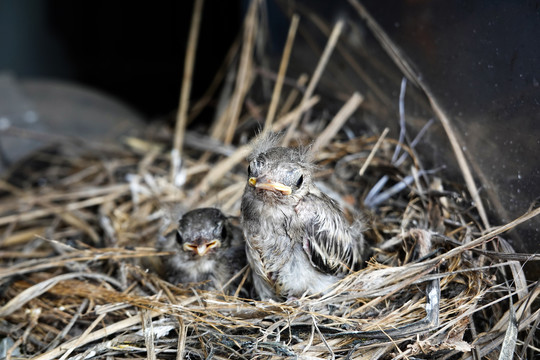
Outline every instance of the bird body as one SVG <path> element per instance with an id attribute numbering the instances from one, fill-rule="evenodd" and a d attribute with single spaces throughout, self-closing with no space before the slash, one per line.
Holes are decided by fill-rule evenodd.
<path id="1" fill-rule="evenodd" d="M 201 289 L 224 291 L 227 283 L 233 276 L 245 266 L 245 246 L 242 231 L 231 223 L 230 219 L 225 216 L 220 210 L 212 208 L 201 208 L 186 213 L 179 221 L 177 229 L 157 243 L 158 249 L 164 251 L 174 251 L 174 254 L 165 258 L 164 264 L 166 276 L 169 282 L 176 284 L 181 283 L 202 283 Z"/>
<path id="2" fill-rule="evenodd" d="M 313 294 L 323 292 L 341 278 L 351 271 L 358 268 L 362 259 L 365 244 L 359 226 L 350 226 L 337 203 L 325 194 L 313 183 L 313 165 L 306 150 L 272 146 L 272 140 L 264 140 L 262 144 L 256 144 L 254 153 L 249 157 L 248 180 L 241 203 L 242 223 L 246 240 L 247 259 L 253 271 L 254 285 L 260 297 L 264 299 L 276 299 L 300 297 L 305 294 Z"/>

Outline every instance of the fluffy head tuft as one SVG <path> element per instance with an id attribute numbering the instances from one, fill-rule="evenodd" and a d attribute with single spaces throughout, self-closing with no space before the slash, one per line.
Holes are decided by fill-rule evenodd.
<path id="1" fill-rule="evenodd" d="M 273 152 L 277 149 L 280 149 L 280 143 L 283 137 L 282 133 L 276 133 L 269 132 L 265 133 L 260 133 L 250 144 L 252 149 L 251 153 L 247 156 L 247 161 L 251 163 L 252 161 L 256 159 L 262 154 Z M 295 162 L 300 164 L 306 168 L 313 169 L 313 157 L 310 147 L 299 147 L 295 148 L 283 148 L 282 154 L 284 155 L 283 162 Z"/>

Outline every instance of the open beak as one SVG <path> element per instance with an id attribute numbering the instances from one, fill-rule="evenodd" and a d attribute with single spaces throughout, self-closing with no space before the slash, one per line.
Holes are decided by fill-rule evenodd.
<path id="1" fill-rule="evenodd" d="M 250 177 L 249 180 L 249 184 L 254 187 L 258 189 L 268 190 L 278 192 L 280 192 L 285 195 L 289 195 L 293 192 L 292 191 L 291 187 L 285 185 L 280 183 L 268 182 L 260 182 L 254 177 Z"/>
<path id="2" fill-rule="evenodd" d="M 216 239 L 213 240 L 209 242 L 203 242 L 197 245 L 196 244 L 186 243 L 183 246 L 184 251 L 189 251 L 193 252 L 202 257 L 203 256 L 207 254 L 209 250 L 213 248 L 218 247 L 222 244 L 221 243 L 220 241 Z"/>

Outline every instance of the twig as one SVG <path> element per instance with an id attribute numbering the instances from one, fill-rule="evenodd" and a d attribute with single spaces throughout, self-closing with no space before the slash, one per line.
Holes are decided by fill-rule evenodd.
<path id="1" fill-rule="evenodd" d="M 414 149 L 418 143 L 422 138 L 433 123 L 435 118 L 431 118 L 420 130 L 410 144 L 410 149 Z M 396 167 L 400 166 L 409 154 L 408 152 L 404 152 L 401 156 L 394 164 Z"/>
<path id="2" fill-rule="evenodd" d="M 249 153 L 251 149 L 251 145 L 247 144 L 240 147 L 231 155 L 227 158 L 223 160 L 209 171 L 207 175 L 205 176 L 187 201 L 188 205 L 193 205 L 198 200 L 202 193 L 207 192 L 210 187 L 218 181 L 229 171 L 236 165 L 242 161 Z M 308 109 L 317 103 L 318 99 L 319 98 L 315 97 L 303 103 L 289 114 L 281 118 L 273 124 L 272 131 L 278 132 L 295 118 Z"/>
<path id="3" fill-rule="evenodd" d="M 292 88 L 289 94 L 285 100 L 279 112 L 279 116 L 283 116 L 283 115 L 288 113 L 292 107 L 298 96 L 300 92 L 299 88 L 300 89 L 303 89 L 309 78 L 307 74 L 301 74 L 296 82 L 296 88 Z"/>
<path id="4" fill-rule="evenodd" d="M 476 239 L 463 245 L 453 249 L 444 254 L 440 255 L 434 260 L 439 259 L 443 260 L 454 256 L 459 253 L 469 249 L 473 248 L 498 235 L 510 230 L 519 225 L 539 215 L 540 215 L 540 207 L 524 214 L 523 215 L 504 225 L 493 229 L 488 233 L 483 235 Z"/>
<path id="5" fill-rule="evenodd" d="M 343 20 L 339 20 L 335 25 L 328 41 L 311 79 L 301 101 L 301 105 L 310 99 L 317 85 L 328 62 L 338 40 L 344 25 Z M 288 145 L 295 130 L 298 125 L 300 118 L 300 113 L 292 122 L 282 141 L 283 147 Z"/>
<path id="6" fill-rule="evenodd" d="M 87 336 L 82 335 L 65 343 L 62 345 L 46 353 L 34 358 L 34 360 L 51 360 L 56 358 L 69 349 L 74 349 L 77 347 L 82 346 L 87 344 L 131 327 L 141 322 L 141 318 L 138 316 L 133 316 L 117 322 L 106 327 L 86 335 Z M 149 316 L 153 318 L 162 314 L 156 311 L 152 311 Z"/>
<path id="7" fill-rule="evenodd" d="M 298 26 L 299 20 L 299 16 L 295 14 L 292 19 L 282 57 L 280 65 L 277 79 L 275 84 L 269 109 L 267 115 L 263 131 L 267 131 L 270 129 L 273 119 L 274 119 L 279 101 L 283 83 L 287 69 L 294 40 Z"/>
<path id="8" fill-rule="evenodd" d="M 327 145 L 330 141 L 337 133 L 343 126 L 344 124 L 349 118 L 358 108 L 363 101 L 363 97 L 360 93 L 355 92 L 334 117 L 322 133 L 320 133 L 312 147 L 312 151 L 315 152 Z"/>
<path id="9" fill-rule="evenodd" d="M 372 149 L 366 160 L 359 171 L 359 176 L 363 176 L 367 168 L 371 162 L 375 154 L 379 148 L 389 131 L 389 127 L 386 127 L 383 131 L 381 135 Z"/>
<path id="10" fill-rule="evenodd" d="M 252 65 L 252 60 L 256 28 L 256 18 L 259 0 L 252 0 L 246 17 L 243 44 L 237 77 L 229 114 L 229 122 L 225 133 L 224 142 L 228 146 L 232 141 L 240 113 L 243 100 L 247 92 L 249 83 L 248 78 Z"/>
<path id="11" fill-rule="evenodd" d="M 52 206 L 48 209 L 39 209 L 23 213 L 5 216 L 0 218 L 0 226 L 14 222 L 19 222 L 32 220 L 47 216 L 76 210 L 98 205 L 111 201 L 123 195 L 124 192 L 93 198 L 78 202 L 66 204 L 65 206 Z"/>
<path id="12" fill-rule="evenodd" d="M 76 338 L 72 345 L 68 347 L 66 347 L 66 351 L 60 359 L 60 360 L 64 360 L 68 358 L 71 353 L 77 348 L 84 343 L 88 343 L 85 340 L 89 335 L 94 328 L 101 322 L 106 315 L 105 313 L 100 315 L 99 315 L 83 333 L 80 337 Z"/>
<path id="13" fill-rule="evenodd" d="M 489 221 L 485 210 L 472 174 L 457 136 L 449 119 L 442 110 L 438 102 L 429 92 L 425 90 L 433 109 L 436 115 L 441 122 L 446 132 L 462 173 L 462 175 L 468 188 L 470 194 L 474 201 L 485 228 L 489 230 L 490 226 Z"/>
<path id="14" fill-rule="evenodd" d="M 352 69 L 361 79 L 375 96 L 379 98 L 383 104 L 389 107 L 392 106 L 392 102 L 386 93 L 380 88 L 378 84 L 359 63 L 357 53 L 351 55 L 351 50 L 358 50 L 348 43 L 343 44 L 339 42 L 336 47 L 339 54 L 345 59 Z M 330 28 L 323 19 L 313 12 L 310 12 L 308 7 L 298 3 L 296 5 L 298 9 L 304 8 L 304 11 L 317 28 L 318 27 L 327 37 L 330 33 Z M 374 63 L 372 65 L 376 67 L 381 64 L 377 60 L 373 61 L 374 57 L 367 56 L 362 59 L 363 60 Z M 387 73 L 389 69 L 378 69 L 383 73 Z M 357 25 L 360 26 L 364 26 L 357 24 L 347 24 L 353 26 Z M 348 38 L 346 36 L 344 40 Z"/>
<path id="15" fill-rule="evenodd" d="M 533 325 L 532 325 L 526 338 L 524 341 L 522 350 L 519 358 L 524 359 L 526 358 L 525 353 L 526 355 L 527 347 L 534 343 L 533 342 L 534 337 L 535 333 L 539 328 L 540 320 L 540 313 L 536 318 Z M 540 282 L 537 281 L 536 285 L 534 286 L 536 287 L 540 286 Z M 534 293 L 535 290 L 530 291 Z"/>
<path id="16" fill-rule="evenodd" d="M 406 131 L 405 108 L 404 101 L 405 103 L 405 98 L 406 86 L 407 82 L 406 77 L 403 77 L 401 83 L 399 99 L 399 117 L 400 131 L 399 136 L 398 143 L 395 149 L 391 162 L 394 164 L 398 158 L 399 153 L 401 149 L 401 145 L 404 143 Z"/>
<path id="17" fill-rule="evenodd" d="M 216 73 L 214 78 L 204 94 L 200 98 L 191 108 L 189 114 L 188 122 L 190 122 L 199 115 L 210 102 L 212 99 L 214 94 L 219 88 L 219 86 L 225 76 L 227 68 L 230 67 L 240 46 L 240 42 L 239 39 L 236 39 L 231 46 L 222 64 Z"/>
<path id="18" fill-rule="evenodd" d="M 501 349 L 498 360 L 509 360 L 513 359 L 513 355 L 515 351 L 516 344 L 518 333 L 518 323 L 516 317 L 514 306 L 513 302 L 511 297 L 509 298 L 510 306 L 509 311 L 510 315 L 507 328 L 504 339 L 502 343 Z"/>
<path id="19" fill-rule="evenodd" d="M 317 325 L 315 317 L 312 314 L 311 319 L 312 317 L 313 326 L 319 335 L 320 339 L 321 339 L 328 350 L 331 356 L 331 359 L 334 360 L 335 358 L 335 354 L 328 342 L 321 332 L 318 326 Z"/>
<path id="20" fill-rule="evenodd" d="M 394 44 L 394 43 L 365 8 L 358 0 L 348 0 L 351 5 L 356 9 L 361 18 L 365 20 L 367 25 L 384 49 L 389 55 L 404 74 L 417 85 L 418 76 L 416 76 L 417 73 L 411 64 L 411 62 L 406 60 L 407 58 L 401 49 Z"/>
<path id="21" fill-rule="evenodd" d="M 72 317 L 69 322 L 64 328 L 53 340 L 47 348 L 47 350 L 54 349 L 67 334 L 75 324 L 84 310 L 88 305 L 89 301 L 88 299 L 84 299 L 80 305 L 76 312 Z"/>
<path id="22" fill-rule="evenodd" d="M 141 321 L 144 338 L 147 352 L 147 360 L 156 360 L 155 346 L 154 344 L 155 336 L 154 331 L 151 314 L 150 310 L 142 309 L 140 312 Z"/>
<path id="23" fill-rule="evenodd" d="M 30 301 L 46 292 L 60 282 L 79 277 L 87 277 L 91 278 L 102 277 L 105 275 L 82 272 L 73 272 L 75 273 L 70 273 L 59 275 L 41 282 L 30 287 L 20 293 L 0 308 L 0 318 L 5 317 L 16 311 Z"/>
<path id="24" fill-rule="evenodd" d="M 178 324 L 179 322 L 178 337 L 177 356 L 177 360 L 185 359 L 184 358 L 185 347 L 187 334 L 187 329 L 182 318 L 177 316 Z"/>
<path id="25" fill-rule="evenodd" d="M 202 12 L 204 0 L 196 0 L 193 11 L 192 19 L 188 41 L 184 66 L 184 73 L 182 81 L 182 87 L 180 95 L 179 106 L 177 114 L 173 149 L 171 153 L 171 183 L 177 184 L 177 176 L 180 171 L 183 142 L 184 134 L 188 116 L 189 99 L 190 95 L 192 82 L 194 65 Z"/>

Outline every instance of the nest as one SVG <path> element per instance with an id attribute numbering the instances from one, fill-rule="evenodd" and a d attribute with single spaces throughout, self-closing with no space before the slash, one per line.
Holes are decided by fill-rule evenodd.
<path id="1" fill-rule="evenodd" d="M 116 145 L 68 141 L 49 147 L 13 167 L 2 184 L 1 227 L 1 349 L 7 358 L 32 357 L 39 359 L 141 358 L 240 359 L 294 357 L 304 359 L 398 359 L 403 358 L 464 359 L 538 353 L 538 340 L 533 339 L 540 313 L 534 306 L 540 292 L 537 282 L 527 282 L 521 263 L 539 259 L 538 255 L 516 254 L 502 234 L 539 213 L 538 208 L 504 226 L 486 229 L 477 202 L 469 196 L 470 187 L 441 178 L 440 172 L 425 170 L 411 143 L 375 132 L 349 138 L 340 130 L 345 122 L 361 105 L 363 97 L 354 93 L 330 121 L 312 117 L 301 122 L 301 117 L 320 100 L 309 87 L 292 86 L 287 97 L 276 90 L 269 106 L 245 101 L 254 74 L 240 70 L 253 68 L 251 54 L 256 26 L 256 5 L 252 5 L 246 21 L 244 47 L 238 61 L 237 85 L 225 110 L 210 127 L 185 133 L 188 116 L 187 105 L 181 103 L 175 133 L 167 124 L 155 123 L 143 135 L 128 137 Z M 289 133 L 291 146 L 311 143 L 318 167 L 316 182 L 339 202 L 349 217 L 357 216 L 360 208 L 367 226 L 365 235 L 374 253 L 364 269 L 347 276 L 324 296 L 309 296 L 283 303 L 259 301 L 239 296 L 240 289 L 231 294 L 200 290 L 197 286 L 168 283 L 155 272 L 159 257 L 168 255 L 153 248 L 158 235 L 174 224 L 175 211 L 215 205 L 228 214 L 239 215 L 239 203 L 246 180 L 244 159 L 249 149 L 249 123 L 263 123 L 259 110 L 265 108 L 273 113 L 265 128 Z M 276 105 L 280 98 L 285 99 L 275 121 Z M 235 276 L 249 278 L 248 268 Z M 281 66 L 277 82 L 283 81 L 284 70 Z"/>

